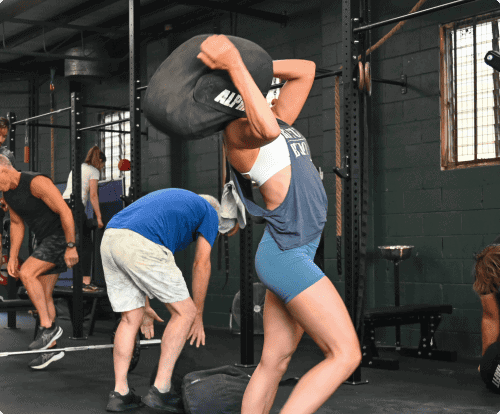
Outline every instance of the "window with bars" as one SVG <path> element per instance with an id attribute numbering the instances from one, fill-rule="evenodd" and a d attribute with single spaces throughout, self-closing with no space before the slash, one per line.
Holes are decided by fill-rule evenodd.
<path id="1" fill-rule="evenodd" d="M 100 148 L 105 154 L 107 159 L 101 175 L 103 180 L 117 180 L 125 177 L 125 193 L 127 196 L 131 182 L 130 171 L 123 172 L 119 170 L 118 165 L 121 159 L 126 159 L 130 161 L 131 157 L 130 151 L 131 147 L 130 140 L 130 122 L 127 121 L 104 127 L 104 131 L 100 131 Z M 129 112 L 123 112 L 116 112 L 104 113 L 101 117 L 101 123 L 108 123 L 130 118 Z"/>
<path id="2" fill-rule="evenodd" d="M 483 165 L 500 164 L 500 74 L 485 64 L 484 57 L 489 50 L 499 51 L 499 26 L 500 14 L 496 13 L 451 23 L 441 27 L 441 169 L 451 169 Z"/>

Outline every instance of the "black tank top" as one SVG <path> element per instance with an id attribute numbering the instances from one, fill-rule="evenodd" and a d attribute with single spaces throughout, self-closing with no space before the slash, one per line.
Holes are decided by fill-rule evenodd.
<path id="1" fill-rule="evenodd" d="M 19 184 L 16 189 L 11 190 L 4 192 L 4 197 L 8 205 L 23 219 L 35 236 L 38 242 L 49 236 L 60 233 L 64 235 L 60 216 L 54 212 L 40 199 L 33 196 L 30 186 L 32 180 L 36 177 L 42 175 L 48 178 L 45 174 L 29 172 L 22 172 Z"/>

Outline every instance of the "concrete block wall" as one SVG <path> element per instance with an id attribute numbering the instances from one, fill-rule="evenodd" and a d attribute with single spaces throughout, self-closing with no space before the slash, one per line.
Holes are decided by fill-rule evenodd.
<path id="1" fill-rule="evenodd" d="M 473 278 L 471 277 L 472 257 L 500 233 L 498 203 L 495 196 L 500 188 L 496 179 L 499 167 L 478 167 L 449 171 L 440 171 L 440 154 L 439 25 L 491 10 L 494 5 L 485 0 L 408 21 L 403 29 L 372 55 L 372 77 L 397 80 L 402 73 L 408 76 L 408 94 L 402 95 L 398 86 L 374 84 L 372 99 L 371 138 L 373 172 L 373 211 L 374 215 L 373 280 L 369 287 L 370 306 L 393 305 L 393 265 L 383 260 L 375 247 L 379 245 L 404 244 L 415 246 L 412 257 L 400 265 L 402 304 L 421 303 L 453 304 L 453 315 L 445 315 L 437 334 L 437 340 L 440 348 L 457 350 L 462 357 L 478 357 L 481 351 L 480 323 L 481 319 L 481 307 L 479 299 L 472 289 Z M 394 4 L 373 8 L 372 21 L 379 21 L 407 13 L 416 2 L 404 0 Z M 416 346 L 419 339 L 419 326 L 402 328 L 403 344 Z M 394 344 L 394 328 L 377 331 L 377 339 L 386 344 Z M 373 31 L 373 43 L 389 31 L 392 26 Z M 432 6 L 447 2 L 441 1 Z"/>

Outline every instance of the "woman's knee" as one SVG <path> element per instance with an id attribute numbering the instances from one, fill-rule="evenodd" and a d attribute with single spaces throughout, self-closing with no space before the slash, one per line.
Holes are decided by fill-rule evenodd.
<path id="1" fill-rule="evenodd" d="M 263 353 L 261 359 L 260 364 L 266 369 L 278 372 L 281 374 L 285 373 L 291 361 L 295 349 L 287 351 L 279 354 L 275 353 Z"/>
<path id="2" fill-rule="evenodd" d="M 342 364 L 351 368 L 353 372 L 360 364 L 362 359 L 362 355 L 359 343 L 348 343 L 338 346 L 334 351 L 333 347 L 327 347 L 327 348 L 324 352 L 326 359 L 335 359 L 337 362 L 342 360 Z"/>

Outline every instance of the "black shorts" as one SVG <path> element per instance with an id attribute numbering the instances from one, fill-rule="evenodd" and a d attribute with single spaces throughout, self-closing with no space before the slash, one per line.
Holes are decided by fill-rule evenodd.
<path id="1" fill-rule="evenodd" d="M 67 247 L 67 242 L 64 233 L 57 233 L 40 240 L 41 241 L 36 240 L 34 250 L 31 256 L 39 260 L 55 264 L 55 267 L 44 273 L 41 275 L 54 274 L 58 274 L 66 272 L 68 269 L 64 258 Z M 75 239 L 78 241 L 78 234 Z"/>

